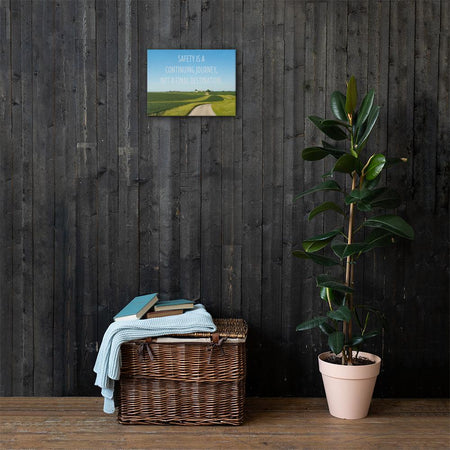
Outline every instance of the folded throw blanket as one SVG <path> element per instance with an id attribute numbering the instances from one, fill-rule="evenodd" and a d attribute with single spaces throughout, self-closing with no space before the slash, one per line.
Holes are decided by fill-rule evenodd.
<path id="1" fill-rule="evenodd" d="M 102 395 L 104 398 L 104 413 L 114 413 L 115 409 L 114 400 L 114 380 L 118 380 L 120 376 L 121 357 L 120 348 L 121 344 L 125 342 L 137 339 L 167 335 L 184 334 L 198 332 L 213 332 L 217 330 L 211 316 L 202 304 L 196 304 L 192 310 L 187 311 L 183 314 L 150 319 L 138 320 L 120 321 L 112 323 L 105 332 L 98 354 L 96 362 L 94 367 L 94 371 L 97 375 L 95 384 L 101 388 Z"/>

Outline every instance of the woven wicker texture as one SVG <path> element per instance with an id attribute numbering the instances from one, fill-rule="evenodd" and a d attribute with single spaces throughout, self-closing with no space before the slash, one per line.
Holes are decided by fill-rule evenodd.
<path id="1" fill-rule="evenodd" d="M 244 417 L 246 363 L 245 342 L 228 342 L 226 338 L 246 338 L 247 324 L 241 319 L 215 319 L 218 334 L 223 340 L 219 343 L 202 343 L 180 342 L 148 343 L 144 340 L 134 341 L 122 345 L 122 364 L 118 398 L 119 410 L 118 421 L 124 424 L 175 424 L 198 425 L 219 424 L 240 425 Z M 212 337 L 207 333 L 197 333 L 194 337 Z"/>

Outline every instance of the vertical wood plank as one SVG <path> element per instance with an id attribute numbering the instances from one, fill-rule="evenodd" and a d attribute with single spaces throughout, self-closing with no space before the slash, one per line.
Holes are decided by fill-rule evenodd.
<path id="1" fill-rule="evenodd" d="M 77 45 L 77 91 L 78 95 L 76 109 L 76 179 L 77 183 L 76 198 L 76 294 L 78 322 L 77 333 L 78 337 L 77 386 L 78 391 L 85 394 L 98 392 L 94 385 L 94 375 L 92 370 L 95 360 L 98 343 L 97 316 L 97 172 L 96 98 L 96 43 L 95 2 L 91 0 L 83 0 L 78 2 L 77 15 L 77 32 L 78 36 Z"/>
<path id="2" fill-rule="evenodd" d="M 265 331 L 264 336 L 264 350 L 275 356 L 265 363 L 269 372 L 279 380 L 283 363 L 280 359 L 281 355 L 277 350 L 281 339 L 282 281 L 282 260 L 283 198 L 284 194 L 283 185 L 283 117 L 284 110 L 283 97 L 279 93 L 283 92 L 284 74 L 284 2 L 266 1 L 264 5 L 264 38 L 263 105 L 262 123 L 263 131 L 263 206 L 262 279 L 262 327 Z M 264 378 L 261 389 L 267 390 L 271 380 Z M 279 389 L 273 395 L 279 395 Z M 282 387 L 278 383 L 277 388 Z"/>
<path id="3" fill-rule="evenodd" d="M 326 102 L 325 117 L 335 119 L 330 106 L 330 96 L 335 90 L 346 94 L 347 70 L 347 59 L 363 58 L 354 54 L 359 52 L 359 46 L 366 44 L 362 36 L 361 42 L 358 37 L 350 36 L 350 21 L 354 22 L 353 27 L 360 21 L 360 8 L 353 12 L 347 9 L 353 7 L 346 1 L 327 2 L 327 46 L 326 93 L 325 98 Z M 315 217 L 313 221 L 322 220 L 324 233 L 345 225 L 345 220 L 342 215 L 336 214 L 332 210 Z M 343 206 L 343 194 L 331 191 L 324 195 L 325 199 Z M 327 272 L 338 279 L 344 280 L 343 267 L 337 266 L 327 268 Z M 351 178 L 345 174 L 336 174 L 336 182 L 351 189 Z M 332 170 L 336 161 L 334 157 L 324 158 L 324 173 Z M 324 253 L 328 256 L 336 256 L 329 249 Z M 322 135 L 324 139 L 334 144 L 336 142 Z M 351 44 L 349 40 L 357 40 Z M 360 80 L 356 79 L 360 88 Z M 321 270 L 316 265 L 316 271 Z M 361 77 L 360 73 L 354 75 Z"/>
<path id="4" fill-rule="evenodd" d="M 249 337 L 249 347 L 254 356 L 249 363 L 249 393 L 258 392 L 258 380 L 256 375 L 260 370 L 261 347 L 259 343 L 262 339 L 261 320 L 262 309 L 261 305 L 262 289 L 261 285 L 262 279 L 261 267 L 262 261 L 262 113 L 263 74 L 261 69 L 264 61 L 263 34 L 263 1 L 244 2 L 243 17 L 243 50 L 242 119 L 243 123 L 242 150 L 243 203 L 242 218 L 243 223 L 242 244 L 242 315 L 247 320 L 252 331 Z"/>
<path id="5" fill-rule="evenodd" d="M 439 55 L 440 17 L 440 0 L 423 0 L 417 2 L 416 13 L 415 55 L 414 92 L 414 102 L 415 106 L 414 115 L 414 161 L 413 172 L 415 192 L 415 201 L 423 207 L 424 211 L 435 212 L 436 162 L 436 152 L 429 150 L 436 148 L 438 117 L 438 83 L 439 71 L 437 71 Z M 427 176 L 425 184 L 423 175 L 425 172 Z"/>
<path id="6" fill-rule="evenodd" d="M 354 1 L 356 0 L 348 0 L 348 7 L 347 30 L 348 43 L 347 48 L 347 80 L 353 74 L 357 81 L 358 92 L 361 100 L 363 94 L 367 89 L 367 76 L 368 54 L 368 0 Z"/>
<path id="7" fill-rule="evenodd" d="M 12 280 L 13 286 L 13 319 L 12 340 L 15 350 L 13 355 L 12 374 L 12 395 L 33 395 L 33 360 L 29 357 L 33 351 L 33 319 L 32 235 L 32 91 L 31 2 L 13 2 L 11 6 L 11 64 L 12 76 L 11 83 L 12 105 L 12 120 L 13 164 L 13 255 Z"/>
<path id="8" fill-rule="evenodd" d="M 55 4 L 55 70 L 54 79 L 55 101 L 55 294 L 54 317 L 54 395 L 72 394 L 76 392 L 77 369 L 76 346 L 76 315 L 77 309 L 75 285 L 76 273 L 76 176 L 75 169 L 77 162 L 76 142 L 77 138 L 73 121 L 76 116 L 77 94 L 77 86 L 76 29 L 72 25 L 76 16 L 76 2 L 64 2 Z"/>
<path id="9" fill-rule="evenodd" d="M 305 71 L 305 116 L 314 115 L 325 117 L 326 94 L 326 36 L 327 2 L 306 2 Z M 318 295 L 315 278 L 319 272 L 317 266 L 305 263 L 303 271 L 303 283 L 301 296 L 302 314 L 301 321 L 315 314 L 322 314 L 322 305 L 317 301 Z M 317 389 L 318 382 L 314 368 L 316 355 L 322 348 L 319 331 L 315 330 L 311 333 L 302 333 L 300 340 L 301 344 L 299 356 L 310 369 L 304 375 L 303 382 Z M 312 163 L 303 162 L 304 187 L 308 188 L 318 183 L 324 171 L 324 164 L 319 162 Z M 310 146 L 321 142 L 323 135 L 317 131 L 311 122 L 305 119 L 305 146 Z M 302 198 L 300 206 L 303 211 L 302 220 L 306 222 L 308 213 L 323 199 L 323 194 Z M 323 229 L 323 221 L 319 219 L 305 225 L 301 239 L 322 233 Z"/>
<path id="10" fill-rule="evenodd" d="M 120 254 L 118 250 L 117 239 L 119 231 L 118 194 L 119 177 L 118 172 L 118 136 L 117 132 L 118 118 L 118 36 L 117 32 L 118 18 L 117 4 L 105 1 L 96 1 L 96 19 L 97 99 L 97 137 L 98 159 L 97 165 L 98 181 L 98 319 L 98 332 L 100 338 L 115 315 L 124 305 L 119 296 L 119 284 L 118 267 L 121 261 Z"/>
<path id="11" fill-rule="evenodd" d="M 140 293 L 160 292 L 160 170 L 158 162 L 160 145 L 159 140 L 160 121 L 166 119 L 147 118 L 147 49 L 156 48 L 161 48 L 159 25 L 160 14 L 159 9 L 159 0 L 154 0 L 146 2 L 139 2 L 139 34 L 140 56 L 139 65 L 140 69 L 139 88 L 140 93 L 145 92 L 145 100 L 139 102 L 141 118 L 139 122 L 140 131 L 139 140 L 140 145 L 139 158 L 139 174 L 141 181 L 139 192 L 140 278 Z"/>
<path id="12" fill-rule="evenodd" d="M 54 66 L 53 55 L 54 43 L 53 36 L 54 2 L 36 2 L 32 4 L 33 10 L 32 17 L 33 35 L 42 37 L 33 42 L 33 182 L 33 289 L 34 310 L 33 314 L 34 326 L 34 395 L 51 395 L 53 391 L 53 370 L 54 366 L 53 355 L 54 285 L 54 146 L 54 119 L 53 110 L 54 106 L 53 75 Z"/>
<path id="13" fill-rule="evenodd" d="M 180 273 L 179 206 L 179 172 L 180 156 L 179 145 L 180 125 L 179 120 L 165 117 L 158 120 L 160 137 L 159 144 L 158 166 L 160 173 L 160 221 L 159 225 L 160 235 L 160 292 L 162 298 L 175 298 L 179 296 Z M 180 11 L 179 2 L 174 0 L 160 0 L 159 11 L 159 22 L 160 38 L 164 48 L 173 49 L 179 48 L 180 42 Z"/>
<path id="14" fill-rule="evenodd" d="M 0 313 L 5 323 L 0 329 L 0 351 L 2 362 L 2 369 L 0 373 L 0 395 L 11 395 L 13 388 L 12 374 L 13 358 L 11 351 L 13 326 L 8 324 L 13 324 L 13 294 L 12 290 L 13 264 L 13 227 L 12 204 L 13 193 L 12 178 L 13 164 L 11 93 L 11 17 L 10 2 L 2 0 L 0 4 L 0 67 L 2 67 L 0 74 L 0 140 L 1 144 L 0 159 L 0 205 L 4 213 L 0 225 L 0 283 L 2 287 L 0 295 Z"/>
<path id="15" fill-rule="evenodd" d="M 370 0 L 368 7 L 368 60 L 367 89 L 375 89 L 375 95 L 374 103 L 381 107 L 377 123 L 372 132 L 365 151 L 370 155 L 374 153 L 386 153 L 388 149 L 388 105 L 390 100 L 388 91 L 389 83 L 389 57 L 390 3 L 377 0 Z M 383 250 L 377 250 L 364 255 L 364 272 L 361 277 L 361 297 L 365 303 L 373 305 L 381 310 L 383 306 L 385 275 L 383 268 Z M 383 335 L 368 342 L 365 346 L 369 352 L 375 353 L 384 358 Z M 385 184 L 386 174 L 384 173 L 380 182 L 380 186 Z M 383 387 L 383 383 L 378 383 L 376 392 L 380 392 Z"/>
<path id="16" fill-rule="evenodd" d="M 442 315 L 433 318 L 423 312 L 427 310 L 429 298 L 439 297 L 439 286 L 449 285 L 448 261 L 449 233 L 448 221 L 439 220 L 436 208 L 436 187 L 438 174 L 436 167 L 438 117 L 439 69 L 439 50 L 441 15 L 441 2 L 436 0 L 417 1 L 416 7 L 414 54 L 413 155 L 405 184 L 414 188 L 413 196 L 409 196 L 403 189 L 407 202 L 402 214 L 415 227 L 416 235 L 414 243 L 402 242 L 402 255 L 404 276 L 402 286 L 402 297 L 399 320 L 409 328 L 413 328 L 423 341 L 421 348 L 415 350 L 421 360 L 426 360 L 430 367 L 436 367 L 448 376 L 449 368 L 441 359 L 439 353 L 434 351 L 442 339 L 436 337 L 436 329 L 448 330 L 448 320 Z M 424 395 L 425 386 L 433 383 L 432 371 L 424 370 L 419 374 L 415 374 L 411 382 L 417 385 L 418 395 Z M 428 267 L 423 267 L 423 260 L 425 253 L 427 260 L 443 261 L 447 260 L 447 269 L 436 271 Z M 430 236 L 440 237 L 426 244 Z M 398 390 L 405 392 L 403 386 L 399 386 Z M 448 302 L 443 312 L 448 310 Z M 413 344 L 407 341 L 412 350 Z M 412 303 L 414 308 L 410 309 Z"/>
<path id="17" fill-rule="evenodd" d="M 222 245 L 221 317 L 239 317 L 241 310 L 242 293 L 241 289 L 242 265 L 242 175 L 242 74 L 242 57 L 243 35 L 242 23 L 243 19 L 243 4 L 238 0 L 232 2 L 224 3 L 222 10 L 224 24 L 223 29 L 223 48 L 230 49 L 236 49 L 236 81 L 237 103 L 236 118 L 222 118 L 222 194 Z"/>
<path id="18" fill-rule="evenodd" d="M 202 174 L 201 197 L 202 201 L 201 206 L 201 294 L 202 300 L 212 314 L 217 317 L 220 311 L 221 295 L 222 290 L 221 281 L 222 275 L 221 271 L 222 263 L 222 204 L 221 200 L 222 182 L 222 123 L 220 118 L 214 117 L 201 117 L 202 129 L 202 153 L 201 166 Z M 220 2 L 211 2 L 202 0 L 202 47 L 211 49 L 216 48 L 222 48 L 223 24 L 222 10 Z"/>
<path id="19" fill-rule="evenodd" d="M 119 287 L 119 301 L 123 307 L 139 293 L 139 249 L 138 206 L 139 194 L 138 190 L 139 182 L 139 167 L 138 132 L 139 127 L 138 110 L 138 85 L 137 81 L 138 67 L 137 2 L 117 2 L 118 10 L 118 62 L 118 104 L 118 199 L 119 203 L 118 210 L 118 228 L 119 232 L 118 245 L 119 266 L 118 271 L 120 280 Z"/>
<path id="20" fill-rule="evenodd" d="M 437 177 L 436 181 L 435 220 L 440 228 L 434 236 L 440 236 L 436 243 L 445 254 L 434 259 L 441 264 L 442 286 L 446 286 L 446 291 L 450 292 L 450 263 L 448 255 L 448 248 L 450 248 L 450 231 L 448 226 L 450 205 L 449 187 L 450 173 L 450 159 L 447 145 L 450 141 L 450 35 L 450 2 L 441 1 L 440 10 L 440 22 L 438 70 L 439 74 L 438 87 L 438 110 L 436 170 Z M 445 342 L 450 346 L 450 331 L 448 325 L 448 318 L 450 314 L 450 302 L 443 300 L 438 315 L 439 324 L 437 324 L 438 329 L 444 330 L 444 335 L 442 340 L 434 336 L 434 340 L 430 345 L 433 349 L 440 345 L 438 341 Z M 442 380 L 448 380 L 450 376 L 449 361 L 445 359 L 440 361 Z M 436 383 L 434 388 L 443 396 L 448 395 L 445 388 Z M 436 323 L 434 318 L 429 317 L 430 322 L 434 323 L 428 330 L 435 330 Z M 446 355 L 450 353 L 447 346 Z M 445 258 L 446 264 L 442 264 Z"/>
<path id="21" fill-rule="evenodd" d="M 414 100 L 414 47 L 415 25 L 415 13 L 407 2 L 393 2 L 390 9 L 389 64 L 389 90 L 388 123 L 388 157 L 407 157 L 410 162 L 413 149 Z M 403 320 L 405 308 L 410 308 L 403 294 L 404 278 L 404 251 L 401 243 L 393 250 L 384 250 L 382 266 L 390 268 L 385 281 L 385 295 L 382 308 L 385 313 L 391 316 L 394 323 L 398 323 Z M 395 362 L 401 360 L 401 356 L 396 351 L 397 343 L 401 346 L 407 346 L 407 337 L 399 327 L 391 327 L 385 331 L 384 357 L 385 365 L 385 372 L 380 381 L 391 378 L 396 379 L 390 368 Z M 410 192 L 405 192 L 404 186 L 411 186 L 410 165 L 395 167 L 387 170 L 386 183 L 403 194 L 403 199 L 409 198 Z M 392 395 L 394 386 L 383 382 L 383 395 Z"/>
<path id="22" fill-rule="evenodd" d="M 284 393 L 294 392 L 299 376 L 297 342 L 301 336 L 294 331 L 301 314 L 299 306 L 299 299 L 301 279 L 299 265 L 300 260 L 293 257 L 292 252 L 299 241 L 299 235 L 303 220 L 299 215 L 298 203 L 294 201 L 295 195 L 301 192 L 302 178 L 302 170 L 300 166 L 301 154 L 300 150 L 303 146 L 304 114 L 303 88 L 304 82 L 304 67 L 305 7 L 304 3 L 293 0 L 288 0 L 285 5 L 284 34 L 285 47 L 284 70 L 284 115 L 283 182 L 284 191 L 283 202 L 283 259 L 282 264 L 283 270 L 282 303 L 282 333 L 281 340 L 283 348 L 282 379 L 284 383 L 283 389 Z"/>
<path id="23" fill-rule="evenodd" d="M 437 172 L 436 191 L 436 211 L 438 215 L 448 216 L 449 208 L 449 188 L 450 166 L 448 152 L 448 142 L 450 142 L 450 126 L 448 118 L 450 117 L 450 66 L 449 62 L 450 58 L 450 3 L 443 0 L 441 1 L 440 22 L 439 56 L 438 67 L 439 74 L 438 87 L 438 117 L 436 171 Z"/>
<path id="24" fill-rule="evenodd" d="M 180 294 L 185 298 L 200 298 L 201 256 L 201 145 L 201 118 L 196 117 L 180 118 L 180 190 L 179 209 L 180 231 Z M 180 30 L 180 46 L 184 49 L 196 49 L 201 48 L 201 2 L 197 0 L 185 0 L 181 3 Z"/>

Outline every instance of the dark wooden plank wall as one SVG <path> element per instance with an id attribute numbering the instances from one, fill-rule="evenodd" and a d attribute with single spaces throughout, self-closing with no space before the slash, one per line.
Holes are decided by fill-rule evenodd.
<path id="1" fill-rule="evenodd" d="M 383 356 L 385 363 L 376 394 L 387 396 L 448 396 L 449 320 L 449 234 L 448 221 L 449 139 L 449 2 L 445 0 L 129 0 L 32 1 L 0 0 L 0 221 L 1 395 L 95 395 L 92 368 L 99 342 L 114 313 L 136 294 L 157 291 L 164 297 L 200 297 L 214 316 L 242 316 L 250 323 L 248 393 L 263 395 L 320 395 L 322 390 L 316 367 L 316 355 L 324 346 L 317 333 L 296 335 L 295 325 L 319 308 L 313 277 L 318 270 L 290 256 L 303 237 L 335 225 L 333 216 L 309 223 L 306 219 L 313 199 L 293 203 L 294 195 L 314 183 L 329 163 L 313 165 L 301 161 L 300 150 L 321 137 L 305 118 L 310 114 L 329 114 L 329 95 L 335 89 L 345 90 L 345 79 L 355 73 L 362 91 L 372 86 L 383 109 L 370 146 L 393 156 L 408 156 L 409 164 L 386 173 L 386 180 L 402 189 L 407 205 L 400 210 L 416 228 L 417 240 L 367 258 L 359 270 L 361 296 L 386 310 L 390 324 L 383 337 L 369 348 Z M 147 118 L 146 113 L 146 48 L 237 48 L 237 114 L 235 118 Z"/>

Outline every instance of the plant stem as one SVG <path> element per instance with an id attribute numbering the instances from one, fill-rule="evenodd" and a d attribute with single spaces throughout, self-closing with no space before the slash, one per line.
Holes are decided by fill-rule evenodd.
<path id="1" fill-rule="evenodd" d="M 346 273 L 345 282 L 348 287 L 353 287 L 354 276 L 354 272 L 353 255 L 347 257 L 346 264 Z M 349 209 L 349 214 L 348 235 L 347 244 L 351 244 L 353 239 L 354 206 L 354 203 L 351 203 Z M 343 331 L 346 337 L 346 341 L 350 342 L 352 338 L 352 322 L 351 318 L 348 322 L 344 322 L 344 327 Z M 354 309 L 353 308 L 353 294 L 348 292 L 347 297 L 347 305 L 350 310 Z M 357 174 L 355 170 L 352 175 L 352 191 L 355 189 L 357 180 Z M 352 366 L 352 349 L 353 348 L 349 347 L 348 352 L 348 364 Z"/>

